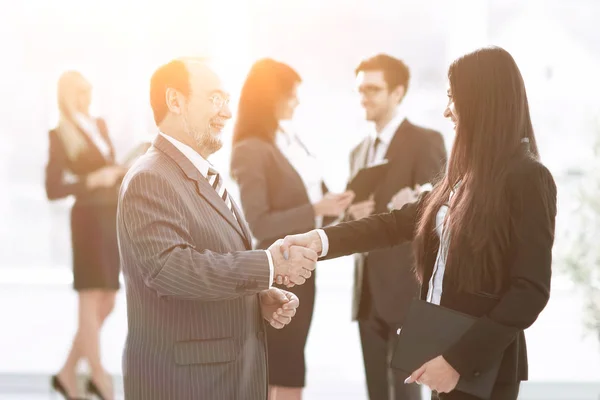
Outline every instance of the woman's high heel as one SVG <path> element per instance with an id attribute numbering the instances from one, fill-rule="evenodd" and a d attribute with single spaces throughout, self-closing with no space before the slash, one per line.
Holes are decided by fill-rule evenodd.
<path id="1" fill-rule="evenodd" d="M 62 383 L 57 375 L 53 375 L 51 379 L 51 385 L 53 389 L 57 392 L 62 395 L 65 400 L 86 400 L 84 399 L 70 397 L 69 396 L 66 389 Z"/>
<path id="2" fill-rule="evenodd" d="M 98 386 L 94 383 L 92 379 L 89 379 L 87 383 L 87 392 L 91 394 L 101 400 L 106 400 L 106 399 L 101 392 Z"/>

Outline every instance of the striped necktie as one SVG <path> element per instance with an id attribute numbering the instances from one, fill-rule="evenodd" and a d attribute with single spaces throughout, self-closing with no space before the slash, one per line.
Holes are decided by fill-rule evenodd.
<path id="1" fill-rule="evenodd" d="M 210 185 L 214 188 L 217 193 L 223 200 L 229 209 L 232 213 L 235 219 L 238 220 L 233 209 L 231 200 L 227 191 L 223 183 L 223 180 L 220 175 L 216 170 L 211 167 L 210 166 L 207 175 L 207 179 Z"/>

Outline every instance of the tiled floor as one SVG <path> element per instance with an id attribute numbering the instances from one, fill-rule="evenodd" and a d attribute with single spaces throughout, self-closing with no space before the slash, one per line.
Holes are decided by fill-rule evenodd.
<path id="1" fill-rule="evenodd" d="M 24 274 L 22 270 L 0 276 L 0 324 L 11 328 L 0 330 L 0 399 L 48 399 L 47 377 L 60 367 L 76 327 L 76 297 L 70 286 L 70 271 L 51 271 L 41 269 Z M 308 384 L 305 395 L 310 399 L 362 399 L 366 398 L 359 339 L 356 325 L 350 321 L 352 262 L 348 259 L 322 263 L 323 270 L 318 273 L 317 305 L 307 346 Z M 126 333 L 126 308 L 124 290 L 119 293 L 114 313 L 108 319 L 101 338 L 101 351 L 103 362 L 110 373 L 120 376 L 122 348 Z M 34 376 L 28 382 L 26 378 L 20 378 L 16 385 L 7 383 L 7 374 L 16 374 L 20 377 Z M 5 391 L 14 386 L 18 386 L 18 393 L 9 394 Z M 32 394 L 25 394 L 23 389 L 30 386 Z"/>
<path id="2" fill-rule="evenodd" d="M 70 272 L 41 270 L 0 274 L 0 400 L 51 400 L 47 377 L 61 365 L 75 328 L 76 300 L 69 284 Z M 353 400 L 366 399 L 360 346 L 356 325 L 350 321 L 352 262 L 347 258 L 321 263 L 317 276 L 317 297 L 314 318 L 306 349 L 308 372 L 305 396 L 306 400 L 343 399 Z M 570 400 L 580 399 L 595 400 L 594 387 L 575 383 L 593 381 L 600 382 L 600 348 L 593 337 L 584 337 L 580 328 L 580 305 L 578 297 L 556 284 L 548 307 L 531 330 L 527 332 L 530 363 L 530 377 L 534 382 L 523 390 L 523 399 Z M 124 291 L 120 291 L 115 311 L 108 320 L 102 335 L 102 355 L 104 363 L 111 374 L 120 375 L 122 347 L 126 332 Z M 570 393 L 564 399 L 560 397 L 565 390 Z M 553 381 L 566 382 L 555 387 Z M 578 390 L 583 390 L 581 396 L 574 394 Z"/>

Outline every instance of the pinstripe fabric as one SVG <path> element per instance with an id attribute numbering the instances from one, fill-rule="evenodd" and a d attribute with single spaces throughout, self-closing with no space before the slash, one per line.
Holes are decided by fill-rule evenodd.
<path id="1" fill-rule="evenodd" d="M 248 228 L 235 203 L 231 204 L 234 214 L 190 161 L 170 143 L 159 135 L 150 150 L 130 169 L 121 186 L 117 219 L 120 255 L 126 284 L 128 332 L 123 359 L 124 386 L 127 400 L 155 400 L 219 399 L 266 400 L 267 379 L 264 329 L 257 293 L 269 287 L 269 266 L 265 251 L 250 251 L 250 236 Z"/>

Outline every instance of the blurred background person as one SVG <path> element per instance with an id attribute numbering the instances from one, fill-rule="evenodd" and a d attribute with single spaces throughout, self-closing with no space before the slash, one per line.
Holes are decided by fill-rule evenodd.
<path id="1" fill-rule="evenodd" d="M 86 358 L 92 373 L 86 389 L 104 399 L 112 399 L 112 385 L 110 377 L 101 364 L 99 346 L 99 334 L 104 321 L 114 308 L 116 292 L 119 288 L 119 261 L 116 232 L 116 213 L 118 188 L 126 170 L 115 163 L 115 152 L 104 121 L 90 115 L 92 86 L 78 71 L 67 71 L 59 78 L 58 89 L 59 125 L 49 132 L 49 159 L 46 167 L 45 184 L 48 199 L 53 200 L 74 196 L 75 202 L 71 211 L 71 228 L 74 287 L 79 297 L 79 311 L 78 328 L 65 363 L 58 373 L 52 377 L 52 387 L 67 399 L 77 398 L 77 367 L 80 359 Z"/>
<path id="2" fill-rule="evenodd" d="M 361 168 L 387 160 L 390 164 L 387 174 L 378 184 L 371 198 L 351 205 L 347 213 L 347 220 L 357 220 L 375 213 L 385 212 L 390 208 L 401 209 L 405 196 L 402 192 L 410 188 L 432 182 L 444 172 L 447 157 L 443 137 L 439 132 L 412 124 L 408 119 L 402 104 L 409 86 L 410 72 L 404 62 L 386 54 L 379 54 L 362 61 L 355 70 L 357 85 L 366 120 L 374 123 L 374 131 L 352 150 L 350 157 L 351 176 L 355 175 Z M 418 283 L 414 275 L 412 250 L 410 244 L 406 243 L 392 247 L 355 255 L 355 279 L 352 318 L 358 320 L 368 392 L 370 400 L 416 400 L 421 398 L 419 385 L 405 385 L 400 375 L 389 367 L 389 362 L 396 338 L 396 330 L 401 328 L 411 300 L 418 295 Z"/>
<path id="3" fill-rule="evenodd" d="M 293 131 L 281 127 L 281 122 L 291 120 L 298 104 L 297 89 L 301 82 L 299 74 L 289 66 L 271 59 L 261 59 L 253 65 L 242 88 L 234 131 L 230 173 L 239 186 L 242 207 L 259 249 L 266 249 L 279 238 L 329 224 L 342 215 L 353 199 L 353 193 L 349 192 L 338 194 L 330 193 L 323 181 L 322 168 Z M 267 337 L 270 392 L 269 399 L 301 399 L 306 373 L 304 350 L 313 313 L 315 294 L 315 272 L 305 284 L 291 289 L 300 299 L 301 304 L 295 317 L 285 330 L 268 329 Z"/>

